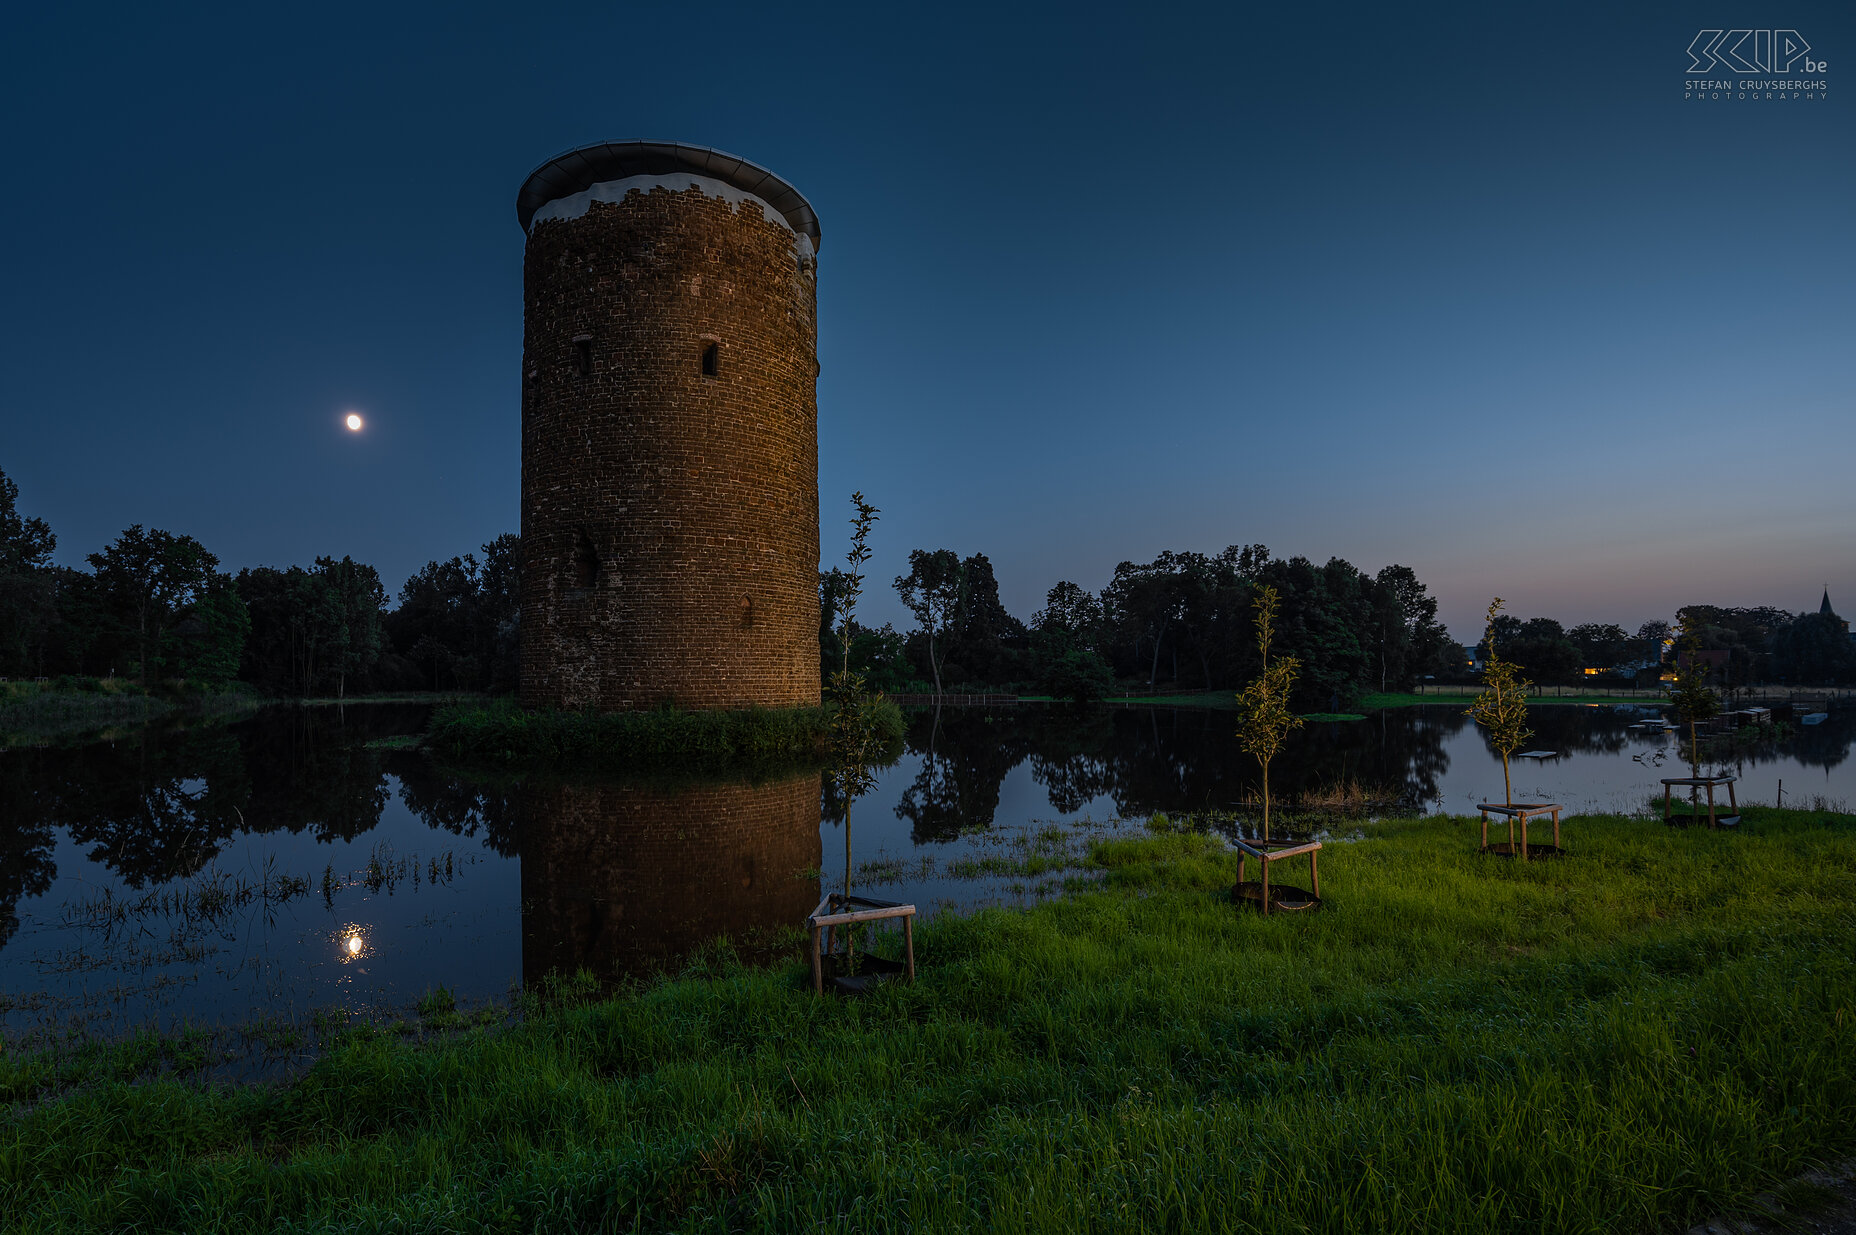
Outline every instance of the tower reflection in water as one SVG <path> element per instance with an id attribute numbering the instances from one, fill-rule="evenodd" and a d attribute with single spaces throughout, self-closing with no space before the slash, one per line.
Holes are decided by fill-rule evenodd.
<path id="1" fill-rule="evenodd" d="M 819 897 L 821 777 L 817 773 L 761 785 L 723 784 L 674 789 L 608 784 L 534 786 L 524 792 L 521 828 L 521 871 L 524 985 L 534 986 L 550 973 L 569 976 L 586 969 L 602 982 L 677 968 L 694 950 L 722 935 L 742 946 L 771 931 L 802 925 Z"/>

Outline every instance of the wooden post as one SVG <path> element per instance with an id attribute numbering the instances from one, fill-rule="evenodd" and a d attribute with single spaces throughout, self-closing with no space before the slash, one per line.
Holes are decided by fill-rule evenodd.
<path id="1" fill-rule="evenodd" d="M 1733 813 L 1738 814 L 1740 809 L 1737 806 L 1737 798 L 1734 781 L 1730 780 L 1728 786 L 1730 797 L 1730 806 Z"/>
<path id="2" fill-rule="evenodd" d="M 1488 847 L 1487 835 L 1488 815 L 1486 810 L 1481 810 L 1481 850 L 1486 851 Z"/>
<path id="3" fill-rule="evenodd" d="M 1269 860 L 1266 856 L 1261 862 L 1262 870 L 1262 900 L 1261 904 L 1262 912 L 1266 917 L 1269 912 L 1270 905 L 1269 882 Z"/>
<path id="4" fill-rule="evenodd" d="M 1528 845 L 1527 841 L 1528 821 L 1528 814 L 1524 809 L 1520 814 L 1520 838 L 1521 842 L 1519 855 L 1524 862 L 1528 859 Z"/>
<path id="5" fill-rule="evenodd" d="M 1318 850 L 1310 851 L 1311 869 L 1311 893 L 1318 900 L 1320 896 L 1318 874 Z"/>
<path id="6" fill-rule="evenodd" d="M 1708 813 L 1710 829 L 1716 826 L 1714 782 L 1711 778 L 1707 783 Z"/>
<path id="7" fill-rule="evenodd" d="M 809 917 L 813 982 L 815 994 L 823 994 L 824 957 L 831 953 L 840 927 L 845 930 L 847 952 L 855 946 L 852 932 L 858 924 L 902 917 L 906 953 L 906 969 L 909 979 L 913 982 L 915 972 L 912 933 L 912 920 L 916 906 L 833 893 L 826 898 Z"/>
<path id="8" fill-rule="evenodd" d="M 1557 851 L 1561 846 L 1560 827 L 1560 810 L 1556 808 L 1552 814 L 1554 833 L 1554 845 Z"/>
<path id="9" fill-rule="evenodd" d="M 1669 823 L 1671 818 L 1671 802 L 1672 786 L 1667 782 L 1665 782 L 1665 824 Z"/>

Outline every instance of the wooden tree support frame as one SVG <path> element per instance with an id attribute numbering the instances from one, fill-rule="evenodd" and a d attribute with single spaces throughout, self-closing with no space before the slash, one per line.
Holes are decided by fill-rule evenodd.
<path id="1" fill-rule="evenodd" d="M 905 957 L 902 968 L 907 980 L 912 983 L 916 977 L 912 940 L 912 923 L 917 908 L 913 905 L 830 892 L 806 920 L 810 936 L 809 955 L 814 993 L 824 993 L 825 955 L 832 951 L 836 928 L 861 923 L 901 918 Z"/>
<path id="2" fill-rule="evenodd" d="M 1698 819 L 1700 815 L 1687 813 L 1677 817 L 1672 814 L 1672 787 L 1706 788 L 1708 803 L 1708 822 L 1710 827 L 1736 827 L 1741 821 L 1734 784 L 1738 777 L 1729 775 L 1716 777 L 1665 778 L 1660 781 L 1665 787 L 1664 819 L 1666 824 L 1684 826 Z M 1716 816 L 1715 787 L 1726 785 L 1730 802 L 1731 814 Z"/>
<path id="3" fill-rule="evenodd" d="M 1483 803 L 1477 805 L 1481 815 L 1481 852 L 1505 856 L 1518 856 L 1527 861 L 1533 855 L 1527 839 L 1528 823 L 1531 818 L 1551 815 L 1553 829 L 1553 841 L 1551 847 L 1540 847 L 1542 852 L 1536 856 L 1557 856 L 1564 853 L 1560 840 L 1560 818 L 1563 808 L 1560 804 L 1543 803 L 1529 804 L 1503 804 Z M 1488 840 L 1488 828 L 1491 814 L 1507 817 L 1509 838 L 1505 846 L 1491 847 Z M 1515 825 L 1518 820 L 1520 829 L 1520 843 L 1517 849 L 1515 842 Z"/>
<path id="4" fill-rule="evenodd" d="M 1238 902 L 1255 901 L 1266 917 L 1271 910 L 1273 899 L 1277 900 L 1279 908 L 1297 910 L 1319 908 L 1321 904 L 1318 873 L 1318 853 L 1323 846 L 1317 841 L 1300 843 L 1234 840 L 1233 844 L 1239 853 L 1239 879 L 1232 889 L 1232 899 Z M 1304 894 L 1300 889 L 1277 887 L 1276 898 L 1272 897 L 1270 868 L 1275 861 L 1305 855 L 1310 858 L 1311 890 Z M 1247 863 L 1252 857 L 1260 861 L 1261 885 L 1250 883 L 1247 879 Z M 1288 894 L 1297 894 L 1293 900 Z"/>

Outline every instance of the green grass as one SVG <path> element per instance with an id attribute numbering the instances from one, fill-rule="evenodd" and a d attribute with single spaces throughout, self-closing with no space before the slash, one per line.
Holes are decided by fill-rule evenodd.
<path id="1" fill-rule="evenodd" d="M 0 750 L 12 746 L 41 744 L 101 734 L 114 729 L 168 719 L 187 721 L 216 721 L 244 716 L 262 706 L 262 700 L 249 688 L 239 683 L 224 691 L 188 691 L 172 694 L 149 694 L 133 681 L 120 678 L 66 678 L 45 683 L 0 682 Z"/>
<path id="2" fill-rule="evenodd" d="M 364 743 L 365 750 L 390 750 L 395 751 L 420 749 L 424 744 L 425 738 L 419 734 L 396 734 L 371 739 Z"/>
<path id="3" fill-rule="evenodd" d="M 1235 691 L 1219 691 L 1207 693 L 1166 695 L 1127 696 L 1111 695 L 1105 697 L 1104 702 L 1128 704 L 1143 704 L 1161 706 L 1204 708 L 1218 710 L 1235 710 L 1237 705 Z"/>
<path id="4" fill-rule="evenodd" d="M 829 707 L 695 711 L 661 708 L 643 712 L 598 713 L 526 710 L 507 702 L 465 703 L 439 708 L 430 722 L 425 745 L 445 760 L 509 770 L 563 771 L 674 769 L 696 772 L 818 764 L 823 758 L 831 712 Z M 899 747 L 905 726 L 898 706 L 881 698 L 870 704 L 884 745 Z"/>
<path id="5" fill-rule="evenodd" d="M 810 996 L 797 963 L 753 970 L 714 953 L 702 972 L 602 1002 L 564 1001 L 506 1028 L 464 1028 L 422 1044 L 357 1029 L 299 1080 L 272 1088 L 205 1087 L 170 1078 L 124 1084 L 120 1067 L 61 1092 L 31 1080 L 34 1058 L 0 1058 L 0 1097 L 19 1103 L 0 1131 L 0 1226 L 12 1230 L 434 1230 L 1675 1231 L 1856 1146 L 1856 819 L 1751 808 L 1739 832 L 1672 831 L 1637 817 L 1574 817 L 1565 825 L 1568 859 L 1521 864 L 1476 856 L 1470 823 L 1425 819 L 1366 825 L 1367 839 L 1323 851 L 1322 912 L 1259 918 L 1225 899 L 1235 864 L 1216 839 L 1171 829 L 1093 846 L 1101 886 L 1031 909 L 935 919 L 916 933 L 921 980 L 854 1003 Z M 444 1018 L 446 995 L 433 991 L 421 1015 Z"/>
<path id="6" fill-rule="evenodd" d="M 0 700 L 0 740 L 8 745 L 25 744 L 124 725 L 140 724 L 163 717 L 174 711 L 173 703 L 141 693 L 84 693 L 47 691 Z"/>

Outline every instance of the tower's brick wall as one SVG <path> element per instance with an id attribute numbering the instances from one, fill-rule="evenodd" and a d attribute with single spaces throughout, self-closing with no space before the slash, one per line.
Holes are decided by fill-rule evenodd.
<path id="1" fill-rule="evenodd" d="M 625 711 L 669 702 L 698 709 L 819 702 L 815 263 L 789 229 L 764 219 L 758 206 L 660 187 L 613 203 L 596 201 L 578 218 L 536 221 L 526 247 L 522 439 L 521 697 L 524 705 Z M 704 351 L 715 347 L 715 375 L 704 375 Z"/>
<path id="2" fill-rule="evenodd" d="M 669 967 L 699 945 L 722 934 L 740 941 L 753 930 L 801 926 L 820 896 L 820 777 L 815 774 L 767 785 L 719 785 L 676 791 L 617 785 L 535 785 L 523 800 L 521 868 L 525 983 L 534 984 L 550 971 L 571 975 L 583 967 L 602 980 Z"/>

